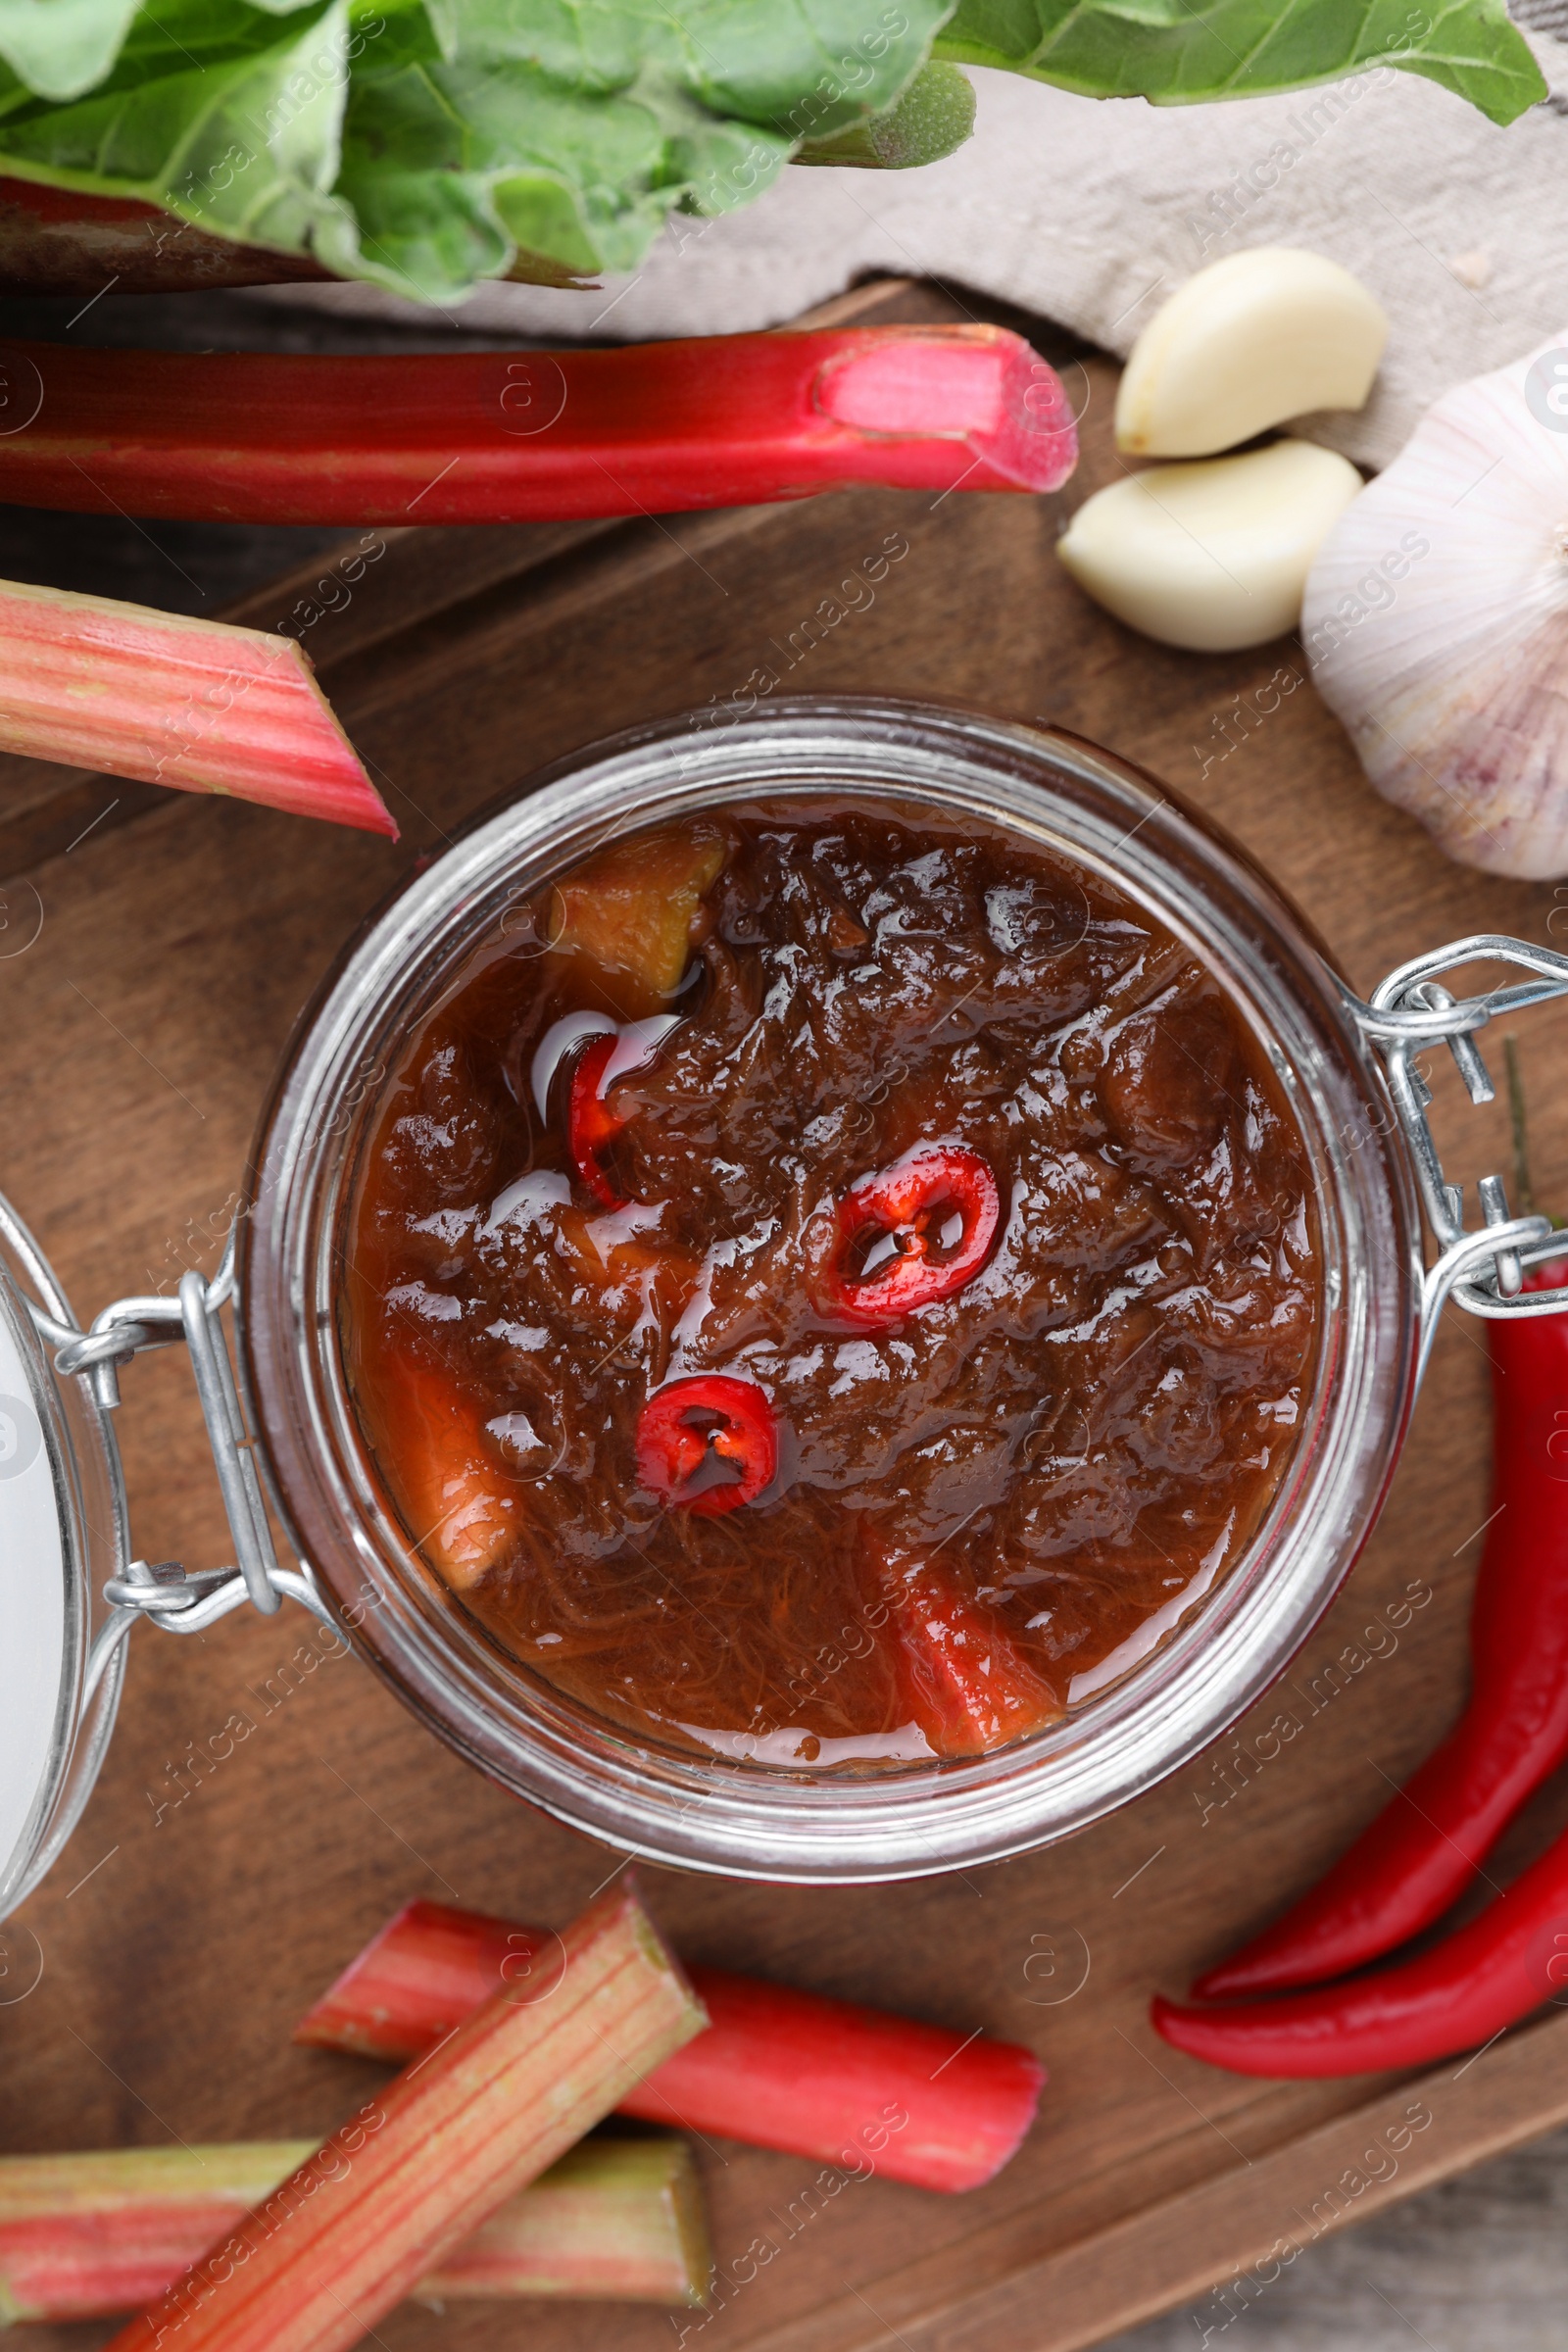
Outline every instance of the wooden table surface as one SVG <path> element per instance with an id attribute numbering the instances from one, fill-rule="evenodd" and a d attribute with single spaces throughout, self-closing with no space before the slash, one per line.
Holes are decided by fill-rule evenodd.
<path id="1" fill-rule="evenodd" d="M 1067 371 L 1084 413 L 1085 466 L 1058 500 L 856 492 L 793 509 L 551 529 L 393 534 L 347 608 L 307 628 L 324 683 L 406 828 L 400 848 L 264 811 L 9 763 L 0 775 L 1 945 L 0 1052 L 7 1114 L 0 1181 L 53 1256 L 83 1318 L 121 1291 L 173 1287 L 187 1263 L 213 1264 L 270 1072 L 299 1006 L 362 911 L 463 818 L 545 760 L 620 723 L 735 693 L 891 534 L 907 544 L 870 605 L 837 621 L 788 674 L 789 690 L 934 693 L 1072 727 L 1152 767 L 1229 826 L 1298 899 L 1359 990 L 1422 946 L 1485 928 L 1554 938 L 1557 895 L 1462 871 L 1372 794 L 1311 688 L 1298 645 L 1200 660 L 1138 640 L 1079 597 L 1052 552 L 1065 513 L 1111 472 L 1108 364 Z M 1334 2179 L 1398 2087 L 1379 2082 L 1272 2086 L 1213 2074 L 1152 2039 L 1144 2013 L 1152 1986 L 1174 1987 L 1312 1879 L 1434 1741 L 1462 1692 L 1464 1613 L 1487 1504 L 1488 1374 L 1480 1334 L 1455 1319 L 1443 1337 L 1387 1514 L 1348 1589 L 1291 1673 L 1302 1735 L 1267 1762 L 1252 1746 L 1280 1698 L 1162 1788 L 1069 1846 L 974 1875 L 879 1889 L 763 1888 L 646 1871 L 647 1896 L 689 1955 L 1030 2041 L 1053 2070 L 1038 2131 L 989 2189 L 950 2201 L 878 2180 L 801 2197 L 816 2167 L 733 2146 L 702 2152 L 721 2271 L 764 2232 L 780 2255 L 708 2322 L 603 2306 L 400 2311 L 377 2333 L 399 2352 L 512 2345 L 524 2324 L 540 2352 L 768 2344 L 772 2352 L 968 2352 L 1085 2344 L 1191 2293 L 1278 2233 L 1277 2214 Z M 562 1922 L 618 1859 L 493 1790 L 416 1726 L 367 1671 L 294 1615 L 233 1618 L 192 1642 L 138 1631 L 111 1761 L 69 1851 L 20 1921 L 43 1957 L 37 1988 L 0 2011 L 0 2143 L 18 2150 L 298 2133 L 331 2127 L 372 2079 L 358 2062 L 290 2047 L 289 2023 L 395 1905 L 415 1893 Z M 121 1420 L 139 1550 L 203 1565 L 224 1556 L 225 1534 L 184 1364 L 173 1352 L 130 1369 Z M 1568 2018 L 1508 2037 L 1456 2082 L 1420 2086 L 1434 2117 L 1403 2167 L 1355 2215 L 1568 2117 Z M 1540 1198 L 1568 1198 L 1568 1103 L 1555 1086 L 1568 1013 L 1537 1012 L 1519 1027 Z M 1453 1172 L 1507 1166 L 1506 1118 L 1473 1110 L 1445 1072 L 1437 1125 Z M 856 297 L 852 316 L 954 315 L 929 289 Z M 1045 1999 L 1037 1955 L 1049 1946 L 1089 1963 L 1070 1998 Z M 1549 1798 L 1509 1840 L 1511 1861 L 1556 1826 Z M 35 2330 L 39 2348 L 98 2341 L 101 2330 Z M 236 1713 L 254 1729 L 219 1761 L 212 1744 Z M 1396 1637 L 1388 1612 L 1414 1592 L 1419 1606 Z"/>

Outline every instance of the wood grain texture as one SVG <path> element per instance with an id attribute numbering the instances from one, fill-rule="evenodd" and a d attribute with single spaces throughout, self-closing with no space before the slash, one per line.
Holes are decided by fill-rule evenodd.
<path id="1" fill-rule="evenodd" d="M 1369 792 L 1292 642 L 1230 658 L 1195 659 L 1137 640 L 1079 596 L 1052 552 L 1066 511 L 1111 470 L 1109 365 L 1090 361 L 1068 383 L 1086 403 L 1084 469 L 1056 500 L 858 492 L 795 507 L 496 537 L 489 551 L 410 532 L 306 638 L 351 734 L 407 829 L 401 849 L 238 805 L 173 795 L 8 880 L 9 939 L 36 941 L 0 960 L 5 1188 L 54 1255 L 80 1311 L 214 1260 L 270 1077 L 292 1021 L 346 934 L 418 856 L 542 762 L 620 724 L 731 696 L 766 666 L 791 690 L 936 694 L 1070 726 L 1153 768 L 1229 827 L 1300 902 L 1358 989 L 1421 946 L 1489 927 L 1548 939 L 1554 893 L 1459 870 Z M 1458 1322 L 1444 1336 L 1386 1516 L 1345 1594 L 1281 1686 L 1232 1737 L 1120 1816 L 1058 1850 L 968 1876 L 881 1889 L 760 1888 L 648 1871 L 644 1890 L 678 1946 L 693 1957 L 1030 2041 L 1053 2070 L 1039 2130 L 992 2187 L 953 2201 L 732 2146 L 704 2149 L 723 2307 L 678 2322 L 677 2342 L 785 2352 L 969 2352 L 1085 2344 L 1193 2291 L 1274 2236 L 1280 2200 L 1311 2201 L 1392 2103 L 1425 2096 L 1435 2116 L 1378 2200 L 1455 2169 L 1568 2115 L 1568 2019 L 1506 2040 L 1442 2093 L 1375 2082 L 1273 2086 L 1213 2074 L 1152 2038 L 1145 2009 L 1308 1884 L 1437 1738 L 1462 1692 L 1464 1615 L 1486 1512 L 1488 1386 L 1480 1338 Z M 291 1613 L 229 1619 L 196 1642 L 136 1634 L 121 1729 L 100 1787 L 65 1858 L 12 1934 L 42 1952 L 37 1989 L 0 2009 L 0 2142 L 16 2149 L 324 2132 L 361 2100 L 372 2075 L 356 2061 L 289 2046 L 288 2026 L 393 1906 L 414 1893 L 564 1923 L 619 1860 L 520 1807 L 425 1737 L 355 1660 Z M 132 1368 L 121 1419 L 139 1548 L 205 1565 L 226 1543 L 184 1364 L 169 1353 Z M 1560 1008 L 1520 1024 L 1541 1199 L 1568 1200 L 1568 1101 L 1548 1081 L 1568 1031 Z M 564 2306 L 528 2318 L 538 2352 L 650 2352 L 672 2342 L 665 2314 Z M 442 2318 L 407 2307 L 377 2330 L 394 2352 L 486 2352 L 516 2341 L 516 2314 L 479 2305 Z M 1438 1072 L 1440 1140 L 1456 1172 L 1507 1165 L 1504 1112 L 1471 1110 L 1448 1072 Z M 873 599 L 806 644 L 804 622 L 890 539 L 906 545 Z M 952 316 L 929 289 L 855 298 L 876 315 Z M 1555 1825 L 1549 1795 L 1511 1840 L 1510 1863 Z M 36 2330 L 39 2352 L 96 2341 L 91 2331 Z M 1296 1727 L 1276 1752 L 1257 1737 L 1283 1712 Z M 1397 1632 L 1387 1612 L 1425 1594 Z"/>

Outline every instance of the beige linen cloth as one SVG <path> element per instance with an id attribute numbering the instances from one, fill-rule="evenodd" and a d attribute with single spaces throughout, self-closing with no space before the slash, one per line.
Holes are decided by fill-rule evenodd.
<path id="1" fill-rule="evenodd" d="M 1163 298 L 1203 263 L 1256 244 L 1302 244 L 1343 262 L 1376 292 L 1394 325 L 1375 396 L 1360 416 L 1318 419 L 1311 430 L 1367 466 L 1387 463 L 1431 400 L 1456 381 L 1504 364 L 1568 327 L 1568 0 L 1535 0 L 1533 42 L 1553 95 L 1505 130 L 1424 79 L 1387 69 L 1291 96 L 1174 108 L 1086 99 L 1005 74 L 977 71 L 977 134 L 945 162 L 906 172 L 792 169 L 752 208 L 713 222 L 675 220 L 638 272 L 588 293 L 487 285 L 455 314 L 424 312 L 365 286 L 269 290 L 270 301 L 530 338 L 632 340 L 739 331 L 776 324 L 873 272 L 933 275 L 1005 299 L 1123 355 Z"/>

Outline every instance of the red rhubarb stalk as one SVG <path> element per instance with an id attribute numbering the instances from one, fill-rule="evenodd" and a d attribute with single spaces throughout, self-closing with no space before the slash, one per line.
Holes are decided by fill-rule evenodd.
<path id="1" fill-rule="evenodd" d="M 397 828 L 318 687 L 309 658 L 295 639 L 78 594 L 0 581 L 0 750 L 188 790 L 223 794 L 397 837 Z"/>
<path id="2" fill-rule="evenodd" d="M 1033 2120 L 1046 2070 L 1023 2047 L 696 1966 L 689 1973 L 711 2020 L 709 2028 L 621 2099 L 619 2112 L 947 2191 L 971 2188 L 991 2179 L 1015 2151 Z M 553 1941 L 540 1931 L 498 1918 L 420 1901 L 410 1903 L 368 1943 L 294 2031 L 297 2041 L 399 2060 L 434 2045 L 500 1984 L 549 1965 Z"/>
<path id="3" fill-rule="evenodd" d="M 69 2322 L 113 2316 L 158 2298 L 315 2151 L 308 2140 L 0 2158 L 0 2327 L 24 2320 Z M 692 2305 L 702 2302 L 710 2268 L 700 2187 L 686 2143 L 661 2134 L 638 2140 L 589 2137 L 495 2212 L 412 2291 L 421 2301 L 546 2295 Z"/>
<path id="4" fill-rule="evenodd" d="M 208 233 L 159 208 L 138 200 L 101 197 L 6 176 L 0 178 L 0 295 L 97 295 L 111 287 L 117 292 L 206 290 L 221 287 L 330 277 L 330 273 L 308 258 L 240 244 Z"/>
<path id="5" fill-rule="evenodd" d="M 622 1887 L 593 1903 L 560 1939 L 549 1974 L 503 1984 L 437 2048 L 412 2064 L 113 2341 L 114 2352 L 151 2352 L 176 2335 L 181 2352 L 345 2352 L 502 2204 L 554 2163 L 640 2079 L 707 2023 L 701 2007 L 632 1892 Z"/>
<path id="6" fill-rule="evenodd" d="M 948 490 L 1054 490 L 1076 463 L 1074 419 L 1056 375 L 1017 335 L 989 325 L 866 327 L 817 333 L 766 333 L 579 351 L 360 357 L 140 352 L 15 343 L 0 347 L 15 405 L 34 386 L 40 401 L 30 422 L 0 437 L 0 501 L 76 511 L 277 523 L 507 522 L 672 512 L 791 499 L 847 483 Z"/>

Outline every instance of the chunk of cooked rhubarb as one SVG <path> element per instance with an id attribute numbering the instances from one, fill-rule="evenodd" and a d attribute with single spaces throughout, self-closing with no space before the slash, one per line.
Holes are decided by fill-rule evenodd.
<path id="1" fill-rule="evenodd" d="M 0 2327 L 24 2320 L 67 2322 L 112 2316 L 154 2300 L 312 2155 L 317 2143 L 307 2140 L 0 2157 Z M 635 2139 L 591 2136 L 499 2208 L 413 2290 L 417 2300 L 548 2296 L 693 2305 L 702 2302 L 711 2265 L 700 2187 L 688 2144 L 671 2134 Z"/>
<path id="2" fill-rule="evenodd" d="M 989 1608 L 961 1592 L 953 1573 L 934 1562 L 890 1546 L 878 1552 L 881 1591 L 887 1598 L 899 1647 L 899 1682 L 905 1701 L 938 1756 L 953 1759 L 975 1757 L 1051 1725 L 1065 1713 L 1061 1701 L 1019 1651 Z"/>
<path id="3" fill-rule="evenodd" d="M 522 1526 L 517 1491 L 486 1430 L 482 1407 L 466 1396 L 444 1371 L 408 1353 L 389 1352 L 374 1375 L 372 1419 L 379 1434 L 377 1460 L 415 1543 L 456 1592 L 466 1591 L 503 1557 Z"/>
<path id="4" fill-rule="evenodd" d="M 622 1018 L 639 1018 L 661 1009 L 676 992 L 690 962 L 693 924 L 702 896 L 716 878 L 728 850 L 725 837 L 716 827 L 701 821 L 611 844 L 551 892 L 549 942 L 555 952 L 589 963 L 601 992 Z"/>
<path id="5" fill-rule="evenodd" d="M 592 1904 L 564 1933 L 549 1985 L 506 1984 L 436 2049 L 411 2065 L 113 2340 L 114 2352 L 152 2352 L 175 2339 L 181 2352 L 346 2352 L 503 2203 L 555 2163 L 648 2071 L 707 2024 L 705 2012 L 630 1888 L 623 1886 Z"/>
<path id="6" fill-rule="evenodd" d="M 305 648 L 291 637 L 151 610 L 84 594 L 0 581 L 0 750 L 183 789 L 230 796 L 396 837 L 397 827 L 321 693 Z"/>
<path id="7" fill-rule="evenodd" d="M 1046 2071 L 1028 2049 L 962 2029 L 944 2028 L 713 1969 L 693 1967 L 690 1977 L 710 2018 L 710 2028 L 637 2084 L 621 2101 L 621 2113 L 879 2174 L 942 2192 L 961 2191 L 990 2180 L 1014 2153 L 1034 2118 Z M 540 1931 L 501 1918 L 415 1900 L 378 1933 L 295 2029 L 295 2040 L 384 2059 L 405 2059 L 436 2045 L 503 1982 L 526 1982 L 549 1961 L 552 1940 Z"/>

